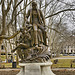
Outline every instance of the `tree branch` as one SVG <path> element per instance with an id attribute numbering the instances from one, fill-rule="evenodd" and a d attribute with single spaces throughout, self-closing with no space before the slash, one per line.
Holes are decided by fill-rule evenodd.
<path id="1" fill-rule="evenodd" d="M 22 0 L 14 7 L 14 11 L 18 6 L 18 5 L 22 3 L 23 0 Z"/>
<path id="2" fill-rule="evenodd" d="M 0 40 L 5 39 L 9 40 L 15 37 L 15 35 L 16 37 L 18 33 L 19 35 L 20 31 L 17 32 L 11 36 L 8 36 L 4 35 L 0 36 Z"/>
<path id="3" fill-rule="evenodd" d="M 54 14 L 50 15 L 44 18 L 46 18 L 46 19 L 50 17 L 54 16 L 62 12 L 67 11 L 75 11 L 75 9 L 64 9 L 66 10 L 62 10 Z"/>
<path id="4" fill-rule="evenodd" d="M 13 21 L 13 16 L 15 11 L 19 4 L 22 4 L 20 3 L 24 0 L 21 0 L 14 8 L 12 14 L 12 19 L 11 20 L 7 26 L 8 27 Z"/>
<path id="5" fill-rule="evenodd" d="M 12 1 L 12 0 L 10 2 L 10 4 L 9 2 L 6 10 L 5 11 L 7 16 L 8 11 L 9 12 Z"/>
<path id="6" fill-rule="evenodd" d="M 24 8 L 20 10 L 16 16 L 19 15 L 20 12 L 26 8 L 32 1 L 26 5 L 26 7 L 24 7 Z M 7 24 L 7 28 L 14 20 L 13 17 L 12 18 L 8 25 Z M 14 15 L 14 13 L 15 9 L 14 11 L 13 9 L 12 16 Z"/>
<path id="7" fill-rule="evenodd" d="M 19 13 L 27 7 L 32 1 L 31 2 L 27 4 L 24 8 L 20 10 L 16 16 L 20 14 Z"/>

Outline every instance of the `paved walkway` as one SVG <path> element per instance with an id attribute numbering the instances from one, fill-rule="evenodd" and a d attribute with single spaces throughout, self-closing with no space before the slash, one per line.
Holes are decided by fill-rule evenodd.
<path id="1" fill-rule="evenodd" d="M 75 68 L 52 68 L 52 70 L 74 70 L 75 72 Z M 15 71 L 13 70 L 19 71 L 21 69 L 0 69 L 0 71 Z"/>

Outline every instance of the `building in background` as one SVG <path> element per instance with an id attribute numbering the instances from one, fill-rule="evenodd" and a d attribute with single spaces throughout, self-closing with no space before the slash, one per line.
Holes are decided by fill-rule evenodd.
<path id="1" fill-rule="evenodd" d="M 70 36 L 70 39 L 66 42 L 64 44 L 62 48 L 62 53 L 65 54 L 75 54 L 75 36 Z"/>

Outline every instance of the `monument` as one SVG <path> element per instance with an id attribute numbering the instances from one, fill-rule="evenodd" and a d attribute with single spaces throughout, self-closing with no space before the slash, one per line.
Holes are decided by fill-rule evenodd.
<path id="1" fill-rule="evenodd" d="M 14 52 L 17 50 L 17 52 L 19 56 L 19 57 L 21 60 L 19 64 L 21 68 L 20 72 L 16 75 L 55 75 L 51 70 L 51 68 L 50 68 L 52 64 L 52 62 L 50 60 L 50 52 L 48 50 L 48 38 L 46 30 L 45 21 L 44 17 L 40 9 L 37 9 L 37 4 L 36 2 L 32 2 L 32 9 L 28 10 L 28 12 L 26 16 L 26 23 L 25 27 L 21 28 L 19 32 L 13 36 L 14 38 L 18 33 L 22 33 L 21 34 L 18 40 L 16 41 L 19 45 L 11 51 Z M 1 38 L 6 39 L 11 39 L 12 37 L 6 37 L 2 36 Z M 29 20 L 27 20 L 30 16 L 30 22 L 27 21 Z"/>

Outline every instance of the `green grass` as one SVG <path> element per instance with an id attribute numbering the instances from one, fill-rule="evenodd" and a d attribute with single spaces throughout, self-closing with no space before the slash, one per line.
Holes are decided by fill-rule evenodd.
<path id="1" fill-rule="evenodd" d="M 75 56 L 59 56 L 62 57 L 75 57 Z"/>
<path id="2" fill-rule="evenodd" d="M 1 55 L 1 60 L 4 61 L 5 61 L 6 58 L 5 55 Z"/>
<path id="3" fill-rule="evenodd" d="M 12 63 L 2 63 L 1 66 L 3 67 L 4 66 L 6 68 L 12 68 Z M 17 68 L 20 68 L 19 64 L 18 66 L 17 64 Z"/>
<path id="4" fill-rule="evenodd" d="M 58 60 L 57 64 L 53 64 L 52 67 L 55 68 L 70 68 L 71 66 L 71 61 L 75 60 L 73 59 L 58 59 Z M 2 63 L 2 67 L 4 65 L 7 69 L 7 67 L 11 68 L 12 67 L 12 63 Z M 2 55 L 1 58 L 2 61 L 5 61 L 6 58 L 5 55 Z M 75 63 L 73 63 L 72 67 L 75 68 Z M 52 62 L 54 62 L 54 59 L 51 59 Z M 18 65 L 17 68 L 20 68 Z"/>
<path id="5" fill-rule="evenodd" d="M 10 68 L 12 67 L 12 63 L 3 63 L 0 65 L 5 66 L 6 69 L 7 67 Z"/>
<path id="6" fill-rule="evenodd" d="M 70 68 L 71 66 L 71 61 L 75 59 L 59 59 L 57 63 L 58 64 L 53 64 L 52 67 L 55 68 Z M 75 63 L 73 63 L 72 67 L 75 67 Z M 50 60 L 53 62 L 54 62 L 54 60 Z"/>
<path id="7" fill-rule="evenodd" d="M 4 63 L 1 63 L 2 68 L 4 66 L 6 68 L 12 68 L 12 63 L 8 63 L 2 62 Z M 1 60 L 4 61 L 5 61 L 6 57 L 5 55 L 1 55 Z M 20 68 L 19 64 L 18 66 L 17 64 L 17 68 Z M 16 57 L 15 58 L 16 60 Z"/>

